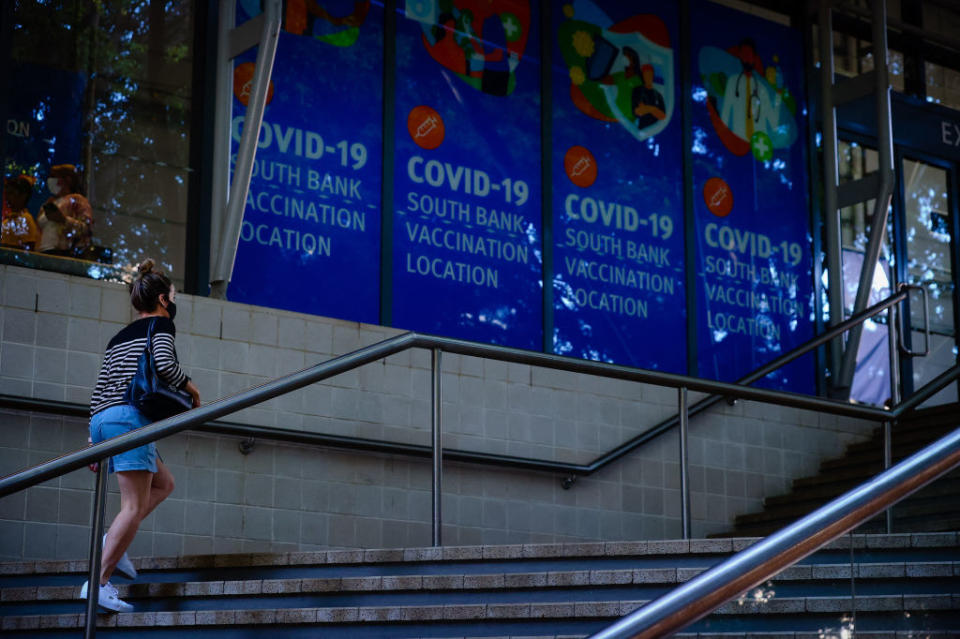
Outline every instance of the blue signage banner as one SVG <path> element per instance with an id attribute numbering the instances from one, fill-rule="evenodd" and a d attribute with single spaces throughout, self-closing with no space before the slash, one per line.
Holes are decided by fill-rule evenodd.
<path id="1" fill-rule="evenodd" d="M 408 0 L 397 21 L 397 63 L 392 322 L 394 326 L 454 337 L 537 350 L 542 347 L 542 287 L 540 143 L 540 70 L 536 12 L 528 0 Z"/>
<path id="2" fill-rule="evenodd" d="M 553 17 L 554 56 L 553 73 L 553 160 L 554 318 L 553 351 L 560 354 L 684 374 L 687 368 L 682 147 L 682 127 L 676 67 L 678 35 L 677 7 L 660 2 L 625 3 L 612 1 L 575 0 L 558 8 Z"/>
<path id="3" fill-rule="evenodd" d="M 691 3 L 691 55 L 693 91 L 693 197 L 696 223 L 698 360 L 700 376 L 727 381 L 737 379 L 812 337 L 814 333 L 808 190 L 804 149 L 806 137 L 806 105 L 803 92 L 803 47 L 799 31 L 705 1 Z M 814 393 L 814 369 L 812 356 L 804 357 L 759 381 L 756 385 L 805 393 Z"/>
<path id="4" fill-rule="evenodd" d="M 379 321 L 381 140 L 382 136 L 383 10 L 380 4 L 339 0 L 314 3 L 285 3 L 285 14 L 247 202 L 229 296 L 235 301 L 370 323 Z M 252 82 L 255 52 L 251 52 L 234 67 L 234 112 L 243 114 Z M 239 0 L 238 24 L 260 13 L 259 0 Z M 239 143 L 243 124 L 243 115 L 235 115 L 232 125 L 233 148 Z"/>

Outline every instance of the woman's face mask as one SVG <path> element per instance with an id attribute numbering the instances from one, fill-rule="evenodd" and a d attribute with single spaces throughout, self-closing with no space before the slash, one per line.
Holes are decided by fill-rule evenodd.
<path id="1" fill-rule="evenodd" d="M 48 178 L 47 183 L 48 190 L 55 196 L 60 195 L 61 185 L 61 181 L 57 178 Z"/>
<path id="2" fill-rule="evenodd" d="M 175 300 L 175 290 L 171 286 L 171 290 L 167 297 L 167 303 L 165 308 L 169 315 L 169 320 L 174 321 L 177 311 Z"/>

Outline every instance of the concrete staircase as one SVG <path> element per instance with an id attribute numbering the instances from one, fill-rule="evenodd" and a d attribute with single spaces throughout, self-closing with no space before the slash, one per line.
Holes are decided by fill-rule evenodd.
<path id="1" fill-rule="evenodd" d="M 136 613 L 100 615 L 98 636 L 201 637 L 321 637 L 328 638 L 499 637 L 550 638 L 587 636 L 755 541 L 751 539 L 392 549 L 134 559 L 142 574 L 135 584 L 116 580 L 121 596 L 136 605 Z M 960 542 L 956 533 L 847 536 L 693 626 L 681 636 L 804 639 L 850 636 L 841 630 L 855 619 L 856 638 L 960 637 Z M 0 564 L 0 633 L 5 637 L 77 637 L 83 622 L 84 602 L 76 599 L 87 568 L 83 561 Z"/>
<path id="2" fill-rule="evenodd" d="M 763 512 L 737 516 L 731 536 L 767 536 L 883 471 L 883 444 L 882 429 L 878 428 L 870 440 L 848 446 L 843 456 L 823 462 L 818 475 L 794 480 L 791 493 L 765 498 Z M 935 532 L 960 530 L 960 469 L 934 483 L 894 507 L 894 532 Z M 898 462 L 960 426 L 960 404 L 951 404 L 917 411 L 906 420 L 896 425 L 893 431 L 893 463 Z M 885 519 L 881 516 L 863 525 L 858 532 L 880 532 L 885 530 Z"/>

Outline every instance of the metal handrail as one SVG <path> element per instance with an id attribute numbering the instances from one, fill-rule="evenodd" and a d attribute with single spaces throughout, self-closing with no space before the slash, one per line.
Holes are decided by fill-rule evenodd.
<path id="1" fill-rule="evenodd" d="M 960 378 L 960 364 L 943 372 L 918 390 L 908 398 L 904 400 L 891 410 L 891 419 L 896 420 L 900 419 L 906 414 L 923 403 L 945 387 L 951 382 L 955 381 Z"/>
<path id="2" fill-rule="evenodd" d="M 888 410 L 786 392 L 740 386 L 734 384 L 552 355 L 440 337 L 411 333 L 400 335 L 222 399 L 89 447 L 81 449 L 0 479 L 0 497 L 4 496 L 108 457 L 183 431 L 251 406 L 411 348 L 439 349 L 446 352 L 538 366 L 623 380 L 681 388 L 729 397 L 761 401 L 844 416 L 880 421 L 890 418 Z"/>
<path id="3" fill-rule="evenodd" d="M 174 434 L 311 384 L 404 350 L 417 341 L 417 334 L 407 333 L 344 355 L 323 363 L 288 375 L 152 424 L 83 449 L 72 452 L 0 479 L 0 498 L 111 456 Z"/>
<path id="4" fill-rule="evenodd" d="M 10 494 L 100 460 L 191 428 L 197 428 L 218 418 L 411 348 L 439 349 L 446 352 L 637 382 L 674 387 L 714 394 L 689 407 L 689 416 L 701 412 L 724 397 L 760 401 L 874 421 L 885 421 L 902 414 L 894 411 L 798 394 L 744 386 L 825 343 L 840 333 L 902 301 L 908 293 L 900 291 L 776 359 L 735 383 L 728 383 L 561 356 L 409 332 L 360 349 L 176 416 L 154 423 L 121 436 L 59 457 L 0 479 L 0 497 Z M 454 452 L 461 460 L 500 463 L 540 470 L 557 470 L 587 476 L 679 423 L 679 417 L 674 417 L 652 428 L 587 464 L 572 464 L 480 453 Z M 955 378 L 945 374 L 934 380 L 944 386 Z M 241 425 L 230 424 L 223 429 L 241 430 Z M 371 445 L 388 443 L 363 440 Z M 207 430 L 222 432 L 211 425 Z M 409 445 L 397 444 L 409 450 Z M 72 405 L 62 404 L 65 410 Z"/>
<path id="5" fill-rule="evenodd" d="M 685 628 L 743 592 L 766 581 L 810 554 L 960 465 L 960 428 L 862 485 L 848 492 L 776 533 L 743 550 L 679 587 L 656 599 L 591 637 L 591 639 L 650 639 L 667 636 Z"/>
<path id="6" fill-rule="evenodd" d="M 777 369 L 828 342 L 851 328 L 879 314 L 907 298 L 909 292 L 901 290 L 863 311 L 831 327 L 827 331 L 766 364 L 755 371 L 737 380 L 734 384 L 741 385 L 752 384 Z M 587 465 L 589 474 L 625 455 L 644 443 L 680 425 L 681 415 L 674 415 L 597 458 Z M 719 394 L 702 399 L 688 407 L 688 418 L 701 413 L 725 398 Z M 877 421 L 890 418 L 886 416 Z"/>
<path id="7" fill-rule="evenodd" d="M 193 430 L 215 434 L 347 449 L 375 453 L 404 455 L 422 458 L 431 457 L 432 446 L 427 445 L 312 432 L 217 420 L 194 426 Z M 566 473 L 571 475 L 588 476 L 603 466 L 597 461 L 582 464 L 456 449 L 444 447 L 443 455 L 447 461 L 500 466 L 532 471 Z M 39 400 L 0 395 L 0 407 L 17 410 L 24 410 L 79 417 L 87 417 L 90 409 L 85 405 L 52 400 Z M 896 420 L 937 393 L 948 384 L 960 378 L 960 367 L 954 367 L 940 374 L 883 417 Z M 679 416 L 674 416 L 599 458 L 602 462 L 628 444 L 634 448 L 679 424 Z M 712 405 L 723 399 L 711 397 L 689 407 L 687 415 L 691 417 L 707 407 L 695 408 L 705 404 Z"/>

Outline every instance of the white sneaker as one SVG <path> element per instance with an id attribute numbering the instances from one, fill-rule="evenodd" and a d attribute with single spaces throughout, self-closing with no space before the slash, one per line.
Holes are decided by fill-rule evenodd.
<path id="1" fill-rule="evenodd" d="M 109 581 L 106 585 L 99 586 L 98 601 L 99 606 L 108 610 L 116 612 L 130 612 L 134 610 L 134 606 L 120 599 L 117 590 Z M 83 600 L 87 599 L 88 582 L 85 582 L 81 589 L 79 598 Z"/>
<path id="2" fill-rule="evenodd" d="M 137 578 L 138 574 L 127 553 L 125 552 L 116 565 L 115 570 L 125 576 L 132 580 Z M 104 544 L 107 536 L 105 533 L 102 543 Z"/>

